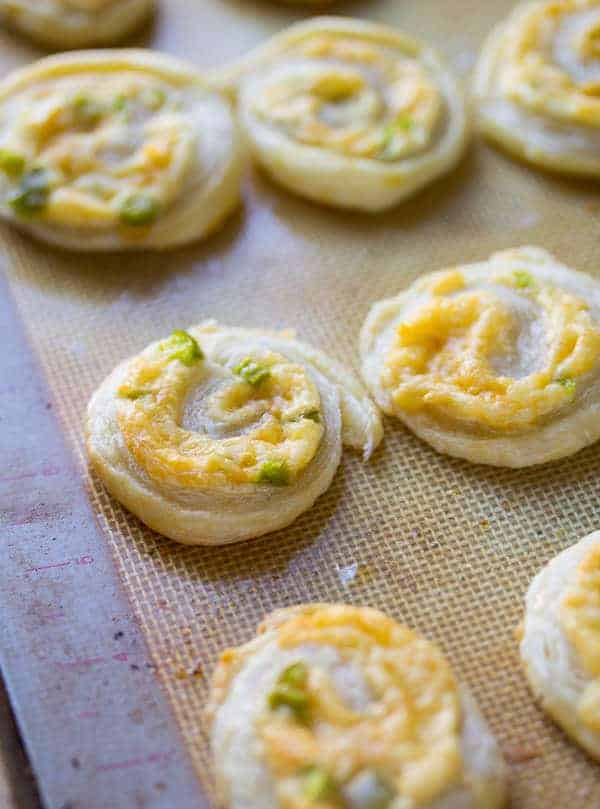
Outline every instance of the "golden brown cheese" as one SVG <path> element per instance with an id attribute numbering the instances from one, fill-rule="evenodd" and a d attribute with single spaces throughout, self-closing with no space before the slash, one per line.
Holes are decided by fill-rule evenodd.
<path id="1" fill-rule="evenodd" d="M 146 214 L 149 224 L 175 201 L 195 158 L 195 135 L 182 111 L 180 90 L 156 76 L 147 76 L 132 70 L 125 70 L 107 80 L 102 73 L 52 79 L 40 82 L 2 101 L 7 118 L 0 147 L 5 154 L 18 156 L 24 163 L 23 173 L 8 178 L 16 189 L 29 170 L 43 168 L 48 196 L 43 209 L 36 211 L 36 218 L 65 227 L 87 227 L 128 226 L 127 201 L 140 197 L 150 202 Z"/>
<path id="2" fill-rule="evenodd" d="M 278 627 L 278 644 L 287 651 L 308 643 L 334 648 L 344 660 L 360 668 L 373 695 L 373 702 L 363 711 L 352 710 L 342 702 L 333 684 L 324 673 L 309 665 L 308 686 L 311 722 L 307 724 L 296 722 L 293 717 L 267 711 L 260 719 L 258 731 L 264 746 L 266 763 L 276 779 L 277 798 L 285 809 L 305 809 L 307 802 L 297 781 L 305 768 L 316 764 L 342 784 L 364 769 L 374 769 L 383 774 L 399 795 L 420 805 L 434 799 L 462 781 L 462 759 L 460 743 L 461 711 L 457 686 L 450 668 L 437 647 L 377 611 L 346 606 L 317 606 L 300 610 Z M 337 806 L 334 800 L 323 799 L 318 803 L 323 809 Z"/>
<path id="3" fill-rule="evenodd" d="M 509 432 L 528 428 L 568 404 L 573 397 L 580 378 L 597 367 L 600 355 L 600 333 L 584 301 L 560 288 L 543 283 L 517 271 L 512 275 L 495 279 L 495 283 L 503 285 L 526 297 L 539 308 L 547 345 L 543 364 L 522 377 L 505 376 L 496 371 L 493 365 L 493 356 L 510 356 L 516 349 L 514 343 L 515 325 L 513 312 L 493 290 L 468 288 L 460 271 L 437 273 L 425 290 L 427 297 L 397 328 L 394 340 L 386 357 L 382 378 L 383 385 L 391 391 L 394 403 L 408 412 L 427 410 L 456 419 L 475 422 L 491 429 Z"/>
<path id="4" fill-rule="evenodd" d="M 585 689 L 577 707 L 578 718 L 594 731 L 600 731 L 600 543 L 596 543 L 587 553 L 579 565 L 575 581 L 568 589 L 561 606 L 561 625 L 569 640 L 576 650 L 585 672 L 591 680 Z"/>
<path id="5" fill-rule="evenodd" d="M 121 400 L 118 422 L 127 447 L 137 462 L 154 481 L 190 488 L 211 488 L 233 484 L 256 483 L 265 464 L 275 460 L 284 466 L 292 481 L 309 465 L 318 451 L 324 430 L 322 424 L 311 415 L 320 412 L 320 395 L 305 369 L 274 352 L 261 355 L 260 362 L 265 380 L 255 386 L 231 371 L 215 378 L 216 385 L 208 391 L 204 405 L 213 425 L 239 433 L 231 437 L 215 438 L 206 433 L 187 430 L 180 426 L 180 417 L 187 393 L 215 372 L 204 361 L 182 361 L 176 357 L 178 348 L 168 340 L 148 350 L 133 364 L 126 380 L 119 389 Z"/>
<path id="6" fill-rule="evenodd" d="M 571 15 L 584 15 L 600 8 L 598 0 L 553 0 L 532 5 L 531 10 L 520 18 L 520 25 L 512 27 L 502 67 L 501 89 L 506 96 L 531 111 L 563 122 L 600 127 L 600 79 L 579 78 L 556 59 L 557 35 L 560 28 Z M 574 27 L 568 38 L 561 46 L 568 49 L 571 60 L 583 67 L 600 56 L 600 17 L 596 16 L 588 24 Z"/>
<path id="7" fill-rule="evenodd" d="M 389 45 L 366 38 L 362 40 L 349 34 L 337 34 L 324 32 L 300 43 L 289 51 L 288 60 L 293 69 L 280 71 L 269 83 L 267 90 L 254 101 L 253 110 L 257 116 L 304 144 L 325 148 L 343 155 L 388 161 L 400 159 L 422 151 L 432 141 L 443 112 L 444 105 L 438 88 L 424 66 L 415 59 L 399 54 Z"/>

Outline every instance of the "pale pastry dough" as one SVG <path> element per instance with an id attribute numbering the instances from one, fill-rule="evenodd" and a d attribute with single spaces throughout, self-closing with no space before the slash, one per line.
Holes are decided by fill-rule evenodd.
<path id="1" fill-rule="evenodd" d="M 522 158 L 550 169 L 568 173 L 600 177 L 600 0 L 543 0 L 518 6 L 505 21 L 494 30 L 484 46 L 475 75 L 474 89 L 478 105 L 480 127 L 490 138 Z"/>
<path id="2" fill-rule="evenodd" d="M 155 0 L 0 0 L 0 18 L 16 29 L 45 45 L 57 49 L 80 48 L 112 44 L 130 33 L 149 17 L 155 6 Z"/>
<path id="3" fill-rule="evenodd" d="M 520 651 L 526 675 L 533 693 L 545 711 L 572 737 L 595 758 L 600 760 L 600 644 L 600 531 L 595 531 L 551 560 L 534 578 L 527 593 Z"/>
<path id="4" fill-rule="evenodd" d="M 215 229 L 239 202 L 242 161 L 241 143 L 228 101 L 208 86 L 191 66 L 152 51 L 130 50 L 76 52 L 47 58 L 11 74 L 0 83 L 0 215 L 38 238 L 71 249 L 86 250 L 167 248 L 198 239 Z"/>
<path id="5" fill-rule="evenodd" d="M 309 507 L 329 486 L 339 464 L 343 443 L 362 451 L 366 460 L 383 436 L 379 412 L 355 378 L 322 353 L 283 333 L 225 327 L 209 321 L 151 345 L 140 354 L 120 364 L 93 396 L 89 404 L 86 429 L 89 458 L 111 493 L 150 527 L 173 539 L 186 544 L 220 544 L 256 537 L 288 525 Z"/>
<path id="6" fill-rule="evenodd" d="M 592 278 L 567 268 L 541 248 L 524 247 L 496 253 L 487 261 L 423 275 L 397 297 L 374 304 L 362 329 L 360 347 L 364 380 L 383 411 L 396 416 L 438 451 L 479 463 L 515 467 L 538 464 L 571 454 L 600 439 L 600 284 Z"/>
<path id="7" fill-rule="evenodd" d="M 330 809 L 492 809 L 505 805 L 505 767 L 494 737 L 469 693 L 459 686 L 438 647 L 376 610 L 337 604 L 309 604 L 275 611 L 260 625 L 257 637 L 246 645 L 224 652 L 215 671 L 208 711 L 220 806 L 230 809 Z"/>
<path id="8" fill-rule="evenodd" d="M 241 123 L 256 159 L 276 181 L 300 195 L 329 205 L 375 212 L 391 207 L 452 168 L 464 149 L 468 126 L 463 96 L 454 76 L 430 48 L 393 29 L 365 21 L 333 17 L 320 17 L 291 26 L 235 65 L 211 76 L 215 82 L 238 97 Z"/>

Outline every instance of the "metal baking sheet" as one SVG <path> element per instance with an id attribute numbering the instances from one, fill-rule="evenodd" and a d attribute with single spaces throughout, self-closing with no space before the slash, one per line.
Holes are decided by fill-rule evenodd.
<path id="1" fill-rule="evenodd" d="M 88 472 L 82 448 L 82 417 L 89 394 L 120 359 L 172 330 L 211 316 L 231 324 L 295 328 L 302 337 L 356 367 L 356 334 L 371 302 L 398 291 L 421 272 L 486 257 L 495 250 L 523 244 L 542 245 L 576 268 L 600 276 L 598 250 L 600 199 L 597 185 L 571 182 L 533 171 L 476 140 L 455 172 L 394 211 L 377 217 L 337 212 L 308 203 L 273 186 L 256 171 L 248 171 L 242 208 L 210 241 L 162 255 L 82 256 L 53 250 L 1 228 L 2 258 L 9 290 L 2 293 L 2 395 L 8 441 L 0 490 L 7 513 L 4 535 L 8 550 L 1 573 L 2 667 L 46 805 L 52 809 L 155 807 L 190 809 L 212 802 L 207 737 L 201 714 L 212 666 L 221 647 L 247 640 L 264 613 L 281 605 L 325 599 L 377 606 L 438 641 L 479 700 L 511 762 L 513 808 L 544 809 L 549 805 L 591 809 L 600 805 L 600 772 L 533 704 L 520 671 L 514 633 L 529 579 L 548 558 L 599 525 L 599 447 L 592 447 L 558 464 L 522 471 L 488 469 L 439 456 L 396 423 L 387 421 L 385 443 L 368 466 L 348 452 L 329 491 L 289 529 L 249 543 L 217 549 L 179 547 L 145 528 L 118 505 Z M 286 5 L 248 0 L 170 0 L 135 44 L 152 46 L 210 68 L 238 55 L 304 14 Z M 490 26 L 510 10 L 510 0 L 482 3 L 477 0 L 374 0 L 336 4 L 335 12 L 390 22 L 435 44 L 465 77 Z M 0 34 L 0 63 L 5 70 L 41 54 L 8 33 Z"/>

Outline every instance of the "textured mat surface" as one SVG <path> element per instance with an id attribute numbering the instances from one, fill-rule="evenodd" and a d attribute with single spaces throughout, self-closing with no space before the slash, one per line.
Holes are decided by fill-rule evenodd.
<path id="1" fill-rule="evenodd" d="M 95 478 L 88 479 L 91 498 L 201 778 L 210 790 L 206 736 L 201 716 L 212 665 L 221 648 L 247 640 L 264 613 L 276 607 L 311 600 L 338 600 L 379 607 L 441 643 L 460 676 L 472 687 L 512 763 L 514 808 L 543 809 L 551 804 L 588 809 L 600 805 L 600 770 L 543 717 L 529 697 L 519 666 L 514 634 L 529 577 L 551 556 L 596 527 L 599 521 L 600 455 L 597 445 L 564 462 L 527 471 L 498 471 L 440 457 L 397 424 L 388 421 L 385 443 L 368 466 L 348 452 L 329 492 L 289 529 L 250 543 L 215 550 L 178 547 L 146 529 L 113 501 Z M 207 317 L 242 325 L 296 328 L 299 336 L 356 366 L 356 337 L 370 303 L 407 285 L 417 274 L 455 263 L 485 258 L 494 250 L 522 244 L 542 245 L 575 267 L 599 276 L 598 249 L 600 198 L 597 188 L 539 174 L 476 142 L 454 174 L 391 213 L 375 218 L 334 212 L 292 197 L 256 174 L 247 177 L 244 208 L 210 242 L 161 256 L 79 256 L 53 251 L 3 228 L 0 233 L 8 259 L 11 288 L 54 394 L 65 430 L 80 456 L 82 476 L 87 474 L 82 452 L 82 416 L 90 393 L 119 360 L 141 349 L 149 341 Z M 301 15 L 288 7 L 248 0 L 205 0 L 196 7 L 187 0 L 169 0 L 152 30 L 147 30 L 137 44 L 153 46 L 211 67 L 237 55 Z M 436 44 L 463 76 L 470 69 L 485 33 L 513 4 L 507 0 L 485 3 L 474 0 L 341 2 L 336 11 L 393 23 Z M 9 68 L 41 54 L 5 33 L 0 35 L 0 66 Z"/>

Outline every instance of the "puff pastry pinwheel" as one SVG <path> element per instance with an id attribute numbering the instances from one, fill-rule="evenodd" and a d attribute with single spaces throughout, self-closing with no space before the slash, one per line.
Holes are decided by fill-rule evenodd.
<path id="1" fill-rule="evenodd" d="M 339 464 L 343 443 L 361 450 L 366 460 L 383 436 L 379 412 L 357 380 L 325 355 L 294 339 L 289 334 L 227 327 L 209 321 L 149 345 L 141 354 L 122 363 L 102 384 L 89 403 L 87 419 L 87 445 L 91 461 L 111 493 L 145 523 L 170 538 L 186 544 L 219 544 L 252 538 L 287 526 L 328 488 Z"/>
<path id="2" fill-rule="evenodd" d="M 524 621 L 520 631 L 521 637 L 520 652 L 526 675 L 533 693 L 547 713 L 592 756 L 600 761 L 600 625 L 597 618 L 600 613 L 600 531 L 595 531 L 553 558 L 534 578 L 527 593 Z"/>
<path id="3" fill-rule="evenodd" d="M 505 767 L 498 747 L 472 696 L 457 684 L 450 667 L 436 646 L 374 609 L 332 604 L 309 604 L 275 611 L 263 621 L 256 638 L 242 647 L 225 650 L 215 671 L 208 711 L 220 804 L 229 809 L 307 809 L 314 805 L 326 809 L 492 809 L 505 804 Z"/>
<path id="4" fill-rule="evenodd" d="M 424 275 L 397 297 L 374 304 L 360 333 L 363 377 L 382 410 L 403 420 L 407 426 L 438 451 L 479 463 L 511 467 L 521 467 L 546 462 L 575 452 L 600 438 L 600 283 L 562 265 L 547 252 L 531 246 L 495 253 L 488 261 Z"/>
<path id="5" fill-rule="evenodd" d="M 329 205 L 375 212 L 391 207 L 451 168 L 462 154 L 467 134 L 467 118 L 462 93 L 454 77 L 430 48 L 389 27 L 347 18 L 321 17 L 293 25 L 227 71 L 216 74 L 215 80 L 238 96 L 241 123 L 256 159 L 272 178 L 298 194 Z"/>
<path id="6" fill-rule="evenodd" d="M 542 0 L 518 6 L 504 23 L 494 30 L 484 46 L 475 75 L 474 87 L 479 109 L 480 126 L 489 137 L 518 156 L 548 169 L 579 175 L 600 176 L 600 49 L 599 45 L 600 15 L 600 0 Z"/>
<path id="7" fill-rule="evenodd" d="M 216 227 L 239 202 L 242 147 L 228 101 L 209 88 L 191 66 L 151 51 L 127 50 L 77 52 L 50 57 L 11 74 L 0 83 L 0 215 L 38 238 L 67 248 L 85 250 L 170 247 L 200 238 Z"/>
<path id="8" fill-rule="evenodd" d="M 79 48 L 112 44 L 130 33 L 149 17 L 155 7 L 155 0 L 0 0 L 0 18 L 37 41 L 47 46 L 58 49 Z"/>

